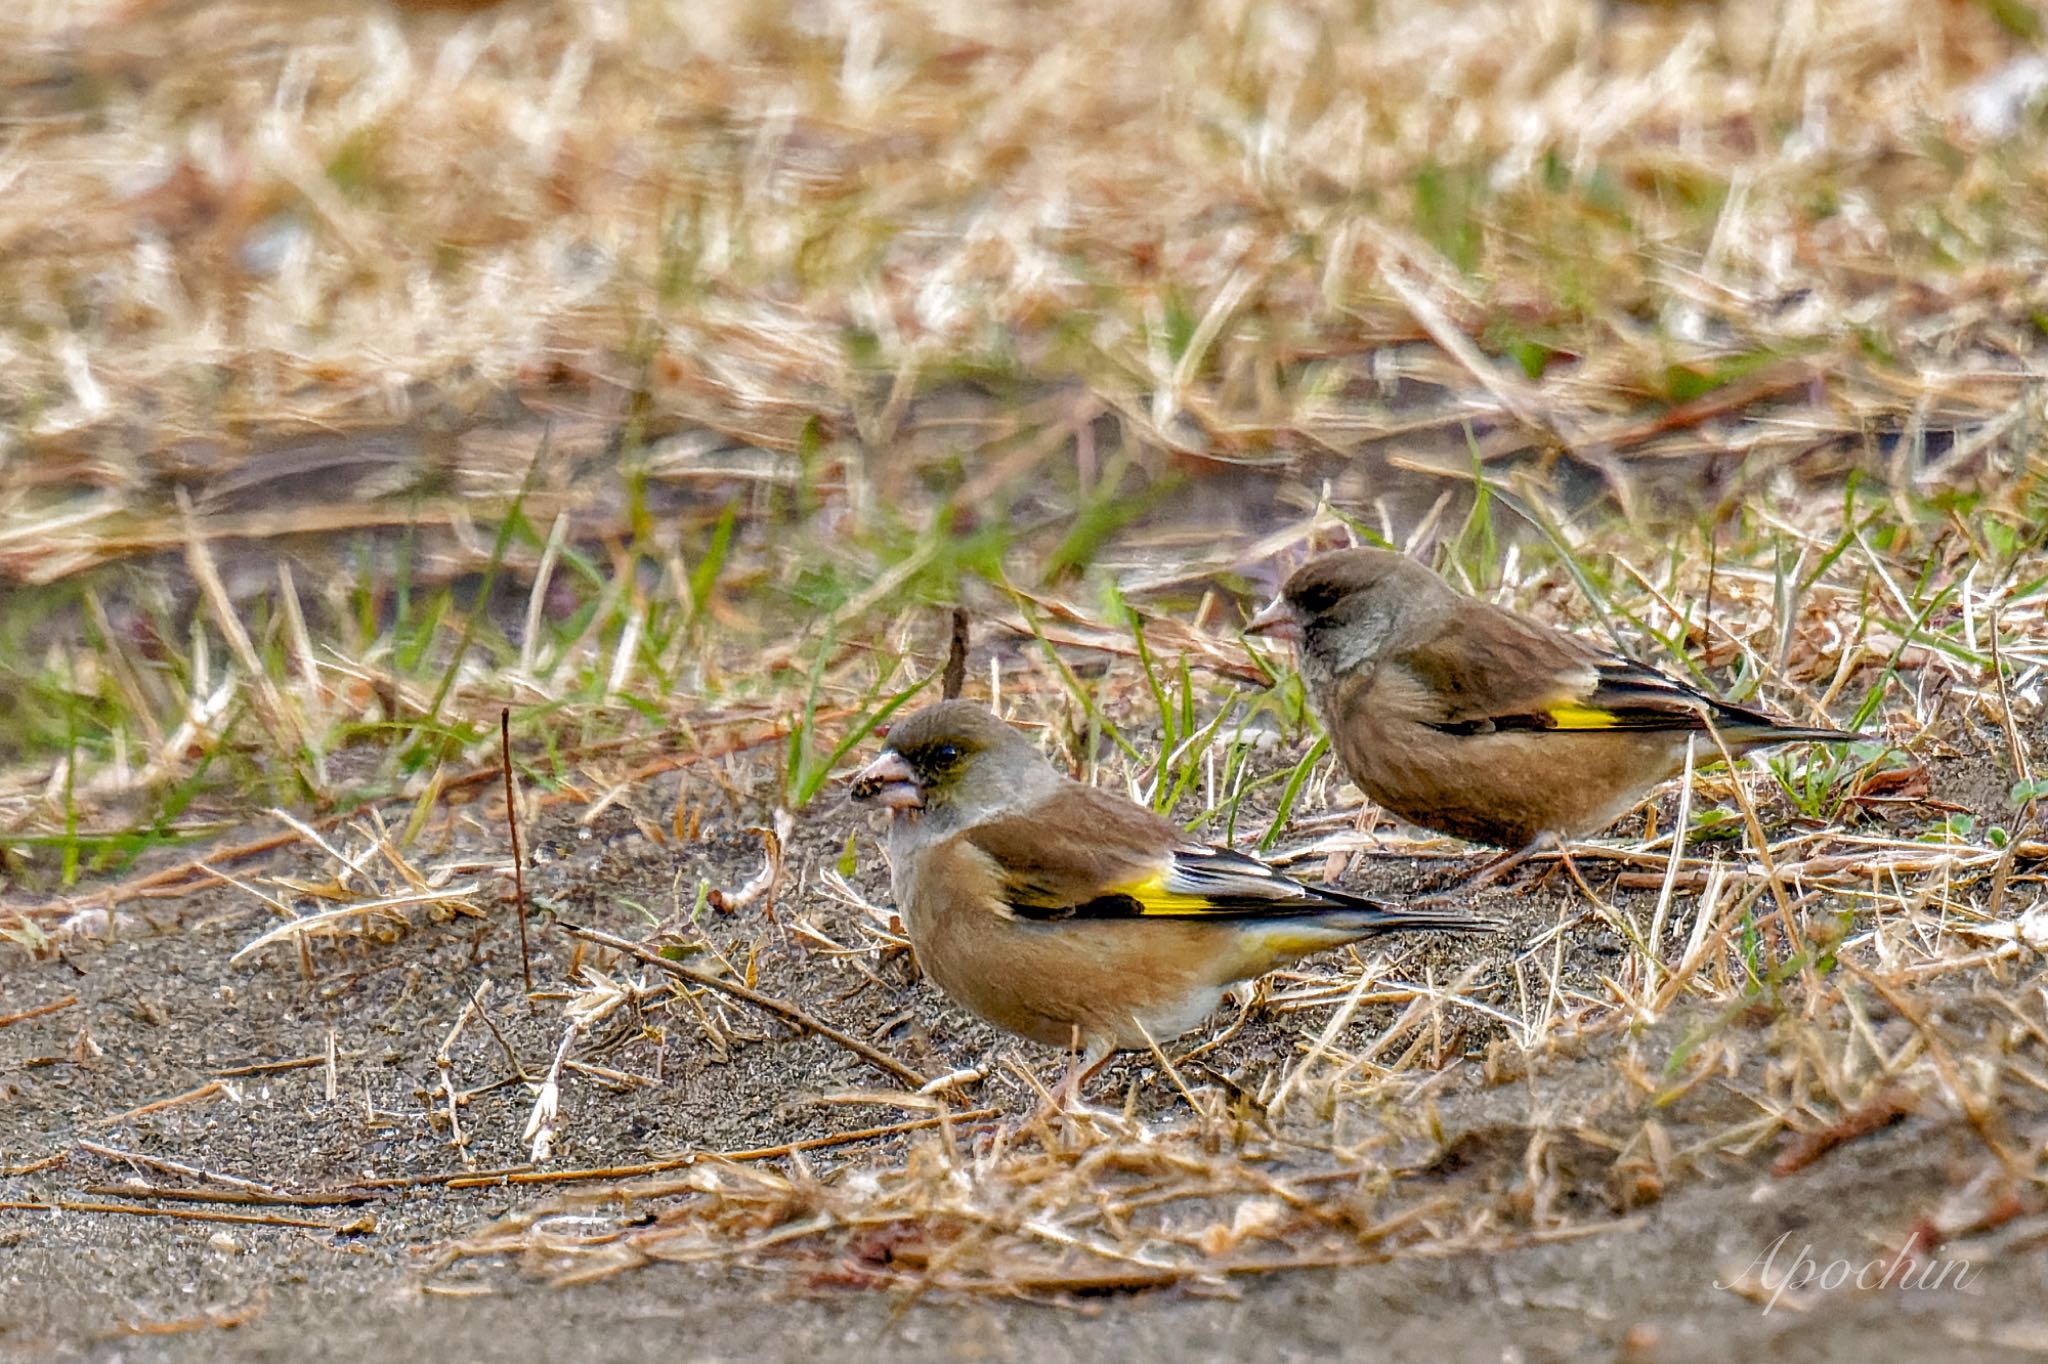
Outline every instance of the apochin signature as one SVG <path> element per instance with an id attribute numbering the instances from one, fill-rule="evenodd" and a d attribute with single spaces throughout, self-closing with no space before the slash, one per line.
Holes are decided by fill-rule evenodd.
<path id="1" fill-rule="evenodd" d="M 1796 1295 L 1809 1288 L 1831 1291 L 1851 1286 L 1866 1292 L 1882 1289 L 1929 1290 L 1944 1288 L 1968 1291 L 1984 1271 L 1963 1261 L 1930 1259 L 1917 1256 L 1910 1238 L 1889 1261 L 1880 1257 L 1858 1262 L 1847 1257 L 1819 1258 L 1811 1244 L 1788 1247 L 1792 1232 L 1786 1231 L 1729 1282 L 1713 1281 L 1717 1290 L 1738 1292 L 1762 1303 L 1764 1316 L 1777 1307 L 1787 1291 Z"/>

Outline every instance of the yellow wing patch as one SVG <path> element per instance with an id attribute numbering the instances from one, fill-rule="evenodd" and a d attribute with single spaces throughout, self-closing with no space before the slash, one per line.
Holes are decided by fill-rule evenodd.
<path id="1" fill-rule="evenodd" d="M 1217 905 L 1207 897 L 1171 889 L 1166 882 L 1166 873 L 1161 871 L 1137 881 L 1120 884 L 1107 888 L 1105 894 L 1126 896 L 1137 905 L 1140 915 L 1187 915 L 1217 909 Z"/>
<path id="2" fill-rule="evenodd" d="M 1598 730 L 1616 728 L 1622 723 L 1615 714 L 1606 710 L 1569 701 L 1564 701 L 1547 706 L 1544 711 L 1559 730 Z"/>

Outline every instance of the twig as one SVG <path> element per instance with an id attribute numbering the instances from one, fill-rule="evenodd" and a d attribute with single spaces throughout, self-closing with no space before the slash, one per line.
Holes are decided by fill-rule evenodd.
<path id="1" fill-rule="evenodd" d="M 704 1162 L 749 1163 L 932 1127 L 947 1122 L 974 1121 L 998 1115 L 999 1109 L 985 1108 L 959 1113 L 949 1113 L 764 1147 L 722 1152 L 695 1153 L 636 1165 L 553 1171 L 529 1169 L 450 1177 L 446 1187 L 457 1189 L 528 1183 L 555 1183 L 599 1179 L 621 1179 L 668 1172 Z"/>
<path id="2" fill-rule="evenodd" d="M 1684 858 L 1694 784 L 1696 737 L 1688 734 L 1675 824 L 1672 829 L 1670 853 L 1652 915 L 1646 964 L 1653 992 L 1658 971 L 1665 969 L 1661 957 L 1661 943 L 1673 895 Z"/>
<path id="3" fill-rule="evenodd" d="M 771 922 L 775 921 L 774 907 L 776 891 L 784 876 L 784 851 L 794 832 L 794 817 L 785 809 L 778 807 L 773 813 L 770 826 L 750 826 L 745 831 L 759 838 L 763 846 L 764 864 L 762 870 L 741 887 L 729 895 L 716 889 L 710 892 L 711 905 L 722 913 L 735 913 L 765 899 L 764 914 Z"/>
<path id="4" fill-rule="evenodd" d="M 181 1220 L 303 1228 L 339 1233 L 366 1233 L 374 1231 L 374 1220 L 366 1216 L 349 1223 L 337 1223 L 272 1214 L 218 1212 L 204 1209 L 156 1208 L 140 1205 L 59 1199 L 48 1201 L 0 1200 L 0 1210 L 102 1213 L 160 1217 Z"/>
<path id="5" fill-rule="evenodd" d="M 207 1308 L 195 1314 L 161 1321 L 132 1321 L 120 1318 L 114 1328 L 95 1333 L 94 1340 L 107 1341 L 139 1336 L 146 1337 L 167 1336 L 199 1331 L 225 1330 L 240 1327 L 260 1317 L 268 1307 L 268 1291 L 262 1289 L 252 1300 L 234 1308 Z"/>
<path id="6" fill-rule="evenodd" d="M 1138 1024 L 1150 1052 L 1193 1113 L 1199 1117 L 1203 1111 L 1177 1069 L 1155 1039 L 1143 1028 L 1142 1022 Z"/>
<path id="7" fill-rule="evenodd" d="M 213 1097 L 225 1091 L 225 1086 L 217 1078 L 187 1092 L 156 1101 L 92 1122 L 89 1126 L 106 1127 L 115 1125 L 132 1118 L 146 1115 L 177 1106 Z"/>
<path id="8" fill-rule="evenodd" d="M 946 700 L 957 699 L 961 694 L 965 680 L 969 642 L 969 617 L 964 607 L 955 606 L 951 613 L 951 632 L 948 655 L 941 677 L 941 697 Z"/>
<path id="9" fill-rule="evenodd" d="M 487 1006 L 480 1009 L 478 1016 L 491 1033 L 510 1063 L 518 1079 L 523 1082 L 530 1082 L 531 1077 L 514 1048 L 495 1022 Z"/>
<path id="10" fill-rule="evenodd" d="M 1322 1057 L 1355 1014 L 1372 979 L 1371 973 L 1362 971 L 1340 1008 L 1333 1013 L 1322 1032 L 1313 1043 L 1306 1054 L 1286 1074 L 1266 1109 L 1269 1117 L 1278 1118 L 1303 1074 Z"/>
<path id="11" fill-rule="evenodd" d="M 174 1201 L 269 1206 L 299 1206 L 303 1207 L 346 1206 L 377 1201 L 380 1195 L 367 1190 L 301 1194 L 281 1191 L 273 1194 L 231 1189 L 198 1189 L 143 1184 L 136 1181 L 121 1185 L 81 1185 L 82 1193 L 95 1196 L 144 1198 Z"/>
<path id="12" fill-rule="evenodd" d="M 528 1143 L 531 1160 L 537 1165 L 550 1158 L 555 1137 L 559 1127 L 560 1101 L 560 1078 L 571 1047 L 581 1028 L 580 1020 L 572 1016 L 564 1032 L 548 1072 L 536 1095 L 534 1104 L 522 1134 L 522 1139 Z"/>
<path id="13" fill-rule="evenodd" d="M 487 977 L 480 982 L 435 1054 L 434 1059 L 445 1098 L 451 1136 L 450 1143 L 458 1149 L 465 1164 L 472 1164 L 474 1159 L 468 1149 L 469 1141 L 460 1124 L 456 1091 L 453 1084 L 453 1069 L 452 1048 L 481 1005 L 490 983 Z"/>
<path id="14" fill-rule="evenodd" d="M 1833 1124 L 1817 1131 L 1800 1134 L 1771 1165 L 1773 1177 L 1783 1178 L 1804 1169 L 1838 1146 L 1878 1131 L 1899 1118 L 1912 1114 L 1918 1108 L 1915 1096 L 1903 1086 L 1885 1086 L 1874 1099 L 1845 1113 Z"/>
<path id="15" fill-rule="evenodd" d="M 2011 698 L 2006 677 L 2006 667 L 2000 651 L 1999 636 L 2001 622 L 1998 609 L 1994 606 L 1989 614 L 1988 637 L 1992 676 L 1995 682 L 2000 704 L 2000 719 L 2015 777 L 2029 793 L 2022 805 L 2023 811 L 2031 823 L 2036 799 L 2033 790 L 2033 777 L 2025 743 L 2014 722 Z"/>
<path id="16" fill-rule="evenodd" d="M 74 914 L 84 910 L 103 907 L 110 908 L 126 900 L 177 898 L 226 883 L 218 872 L 208 872 L 204 863 L 218 864 L 249 859 L 299 840 L 297 832 L 285 832 L 262 837 L 245 843 L 214 847 L 199 858 L 138 876 L 85 896 L 54 901 L 48 905 L 15 911 L 25 913 Z M 341 815 L 327 822 L 340 823 Z"/>
<path id="17" fill-rule="evenodd" d="M 151 1168 L 200 1180 L 249 1193 L 282 1197 L 283 1191 L 269 1184 L 224 1174 L 166 1159 L 123 1150 L 80 1139 L 74 1143 L 77 1148 L 107 1160 Z"/>
<path id="18" fill-rule="evenodd" d="M 230 964 L 235 964 L 273 943 L 334 925 L 352 916 L 363 916 L 423 904 L 450 904 L 464 913 L 475 914 L 474 908 L 460 902 L 479 890 L 479 883 L 472 882 L 446 888 L 417 891 L 348 904 L 295 918 L 268 931 L 246 944 L 229 958 Z"/>
<path id="19" fill-rule="evenodd" d="M 1749 795 L 1736 759 L 1717 727 L 1710 723 L 1705 727 L 1727 766 L 1731 779 L 1731 788 L 1775 902 L 1788 956 L 1803 950 L 1803 941 L 1797 930 L 1790 901 L 1753 802 Z"/>
<path id="20" fill-rule="evenodd" d="M 727 995 L 785 1019 L 801 1031 L 813 1033 L 843 1047 L 916 1090 L 928 1083 L 926 1078 L 880 1050 L 829 1025 L 795 1005 L 667 959 L 638 943 L 591 929 L 565 923 L 561 927 L 570 936 L 613 949 L 678 978 Z"/>
<path id="21" fill-rule="evenodd" d="M 304 1056 L 276 1062 L 259 1063 L 217 1070 L 209 1073 L 216 1078 L 233 1078 L 313 1067 L 328 1063 L 330 1057 L 324 1053 Z"/>
<path id="22" fill-rule="evenodd" d="M 570 1058 L 564 1064 L 564 1069 L 596 1079 L 620 1091 L 653 1086 L 658 1082 L 653 1078 Z"/>
<path id="23" fill-rule="evenodd" d="M 1918 1033 L 1939 1075 L 1973 1130 L 2016 1180 L 2027 1181 L 2033 1178 L 2031 1163 L 2022 1159 L 2003 1138 L 2000 1116 L 1967 1086 L 1957 1062 L 1940 1035 L 1932 1028 L 1925 1014 L 1889 981 L 1845 958 L 1840 959 L 1841 966 L 1876 991 Z"/>
<path id="24" fill-rule="evenodd" d="M 7 1166 L 0 1166 L 0 1177 L 15 1178 L 35 1173 L 64 1164 L 72 1153 L 67 1149 L 33 1161 L 17 1165 Z"/>
<path id="25" fill-rule="evenodd" d="M 204 865 L 243 861 L 300 840 L 304 836 L 301 830 L 273 834 L 245 843 L 213 847 L 200 857 L 138 876 L 88 894 L 34 905 L 5 904 L 6 911 L 30 918 L 69 916 L 88 909 L 108 908 L 128 900 L 177 899 L 226 883 L 222 877 Z M 635 779 L 643 779 L 665 772 L 717 761 L 789 738 L 789 725 L 771 725 L 766 731 L 686 754 L 669 753 L 635 771 Z M 645 736 L 635 735 L 563 748 L 562 758 L 582 758 L 644 746 L 650 742 Z M 502 779 L 501 765 L 491 765 L 448 779 L 442 786 L 443 796 Z M 743 715 L 698 722 L 700 727 L 759 723 L 755 717 Z M 336 828 L 351 816 L 345 813 L 320 820 L 317 828 Z M 847 711 L 819 711 L 820 718 L 843 718 Z"/>
<path id="26" fill-rule="evenodd" d="M 524 987 L 529 996 L 534 990 L 526 915 L 526 902 L 523 883 L 523 866 L 520 848 L 509 724 L 509 707 L 501 708 L 501 751 L 505 790 L 507 823 L 511 842 L 515 888 L 515 914 L 519 934 Z"/>
<path id="27" fill-rule="evenodd" d="M 61 1011 L 79 1003 L 79 997 L 74 993 L 52 1001 L 7 1015 L 0 1015 L 0 1027 L 4 1027 L 45 1015 Z"/>
<path id="28" fill-rule="evenodd" d="M 289 706 L 264 665 L 221 579 L 205 537 L 201 533 L 187 491 L 181 486 L 174 490 L 185 531 L 185 560 L 189 573 L 197 585 L 232 656 L 246 674 L 258 712 L 280 749 L 297 760 L 304 756 L 307 744 L 302 717 Z"/>
<path id="29" fill-rule="evenodd" d="M 530 1162 L 486 1171 L 447 1171 L 424 1175 L 375 1177 L 355 1181 L 351 1187 L 369 1190 L 403 1190 L 450 1185 L 458 1180 L 488 1183 L 510 1175 L 530 1171 L 535 1168 Z"/>

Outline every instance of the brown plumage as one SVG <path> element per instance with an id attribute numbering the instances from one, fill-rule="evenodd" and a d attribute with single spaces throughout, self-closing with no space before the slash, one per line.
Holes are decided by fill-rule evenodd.
<path id="1" fill-rule="evenodd" d="M 1091 1068 L 1115 1050 L 1159 1044 L 1199 1024 L 1229 987 L 1318 950 L 1384 932 L 1412 929 L 1486 929 L 1494 925 L 1459 913 L 1399 911 L 1337 890 L 1302 885 L 1249 856 L 1189 841 L 1172 823 L 1120 796 L 1072 781 L 1053 769 L 1025 736 L 979 706 L 951 700 L 928 708 L 891 729 L 884 752 L 855 779 L 854 799 L 892 809 L 889 850 L 897 906 L 925 973 L 952 997 L 995 1025 L 1053 1047 L 1081 1046 Z"/>
<path id="2" fill-rule="evenodd" d="M 1348 773 L 1367 795 L 1399 818 L 1470 840 L 1518 849 L 1552 837 L 1582 837 L 1611 825 L 1655 786 L 1682 770 L 1689 738 L 1702 759 L 1719 755 L 1710 727 L 1734 753 L 1788 741 L 1844 742 L 1870 736 L 1790 724 L 1758 710 L 1719 701 L 1680 681 L 1518 613 L 1459 594 L 1421 564 L 1393 552 L 1363 548 L 1325 555 L 1296 570 L 1250 628 L 1295 641 L 1305 686 Z"/>

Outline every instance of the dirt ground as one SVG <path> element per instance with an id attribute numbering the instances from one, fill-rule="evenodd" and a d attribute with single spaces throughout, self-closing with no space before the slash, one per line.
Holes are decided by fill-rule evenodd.
<path id="1" fill-rule="evenodd" d="M 484 979 L 492 1027 L 470 1026 L 448 1054 L 474 1169 L 519 1167 L 530 1094 L 510 1066 L 539 1076 L 559 1038 L 558 1011 L 519 1001 L 517 940 L 508 914 L 315 944 L 304 966 L 288 945 L 229 961 L 272 920 L 255 896 L 223 885 L 173 899 L 130 902 L 35 962 L 11 953 L 0 968 L 8 1010 L 77 1001 L 6 1028 L 0 1110 L 0 1273 L 6 1285 L 0 1351 L 21 1359 L 544 1357 L 568 1360 L 925 1355 L 942 1358 L 1730 1359 L 2007 1358 L 2048 1349 L 2039 1208 L 1980 1214 L 2001 1196 L 1979 1116 L 1929 1098 L 1778 1177 L 1785 1140 L 1679 1159 L 1649 1176 L 1616 1153 L 1648 1102 L 1621 1054 L 1639 1048 L 1652 1069 L 1694 1021 L 1675 1016 L 1633 1038 L 1606 1032 L 1490 1066 L 1485 1029 L 1458 1040 L 1405 1104 L 1351 1118 L 1352 1174 L 1325 1187 L 1334 1201 L 1379 1179 L 1405 1194 L 1520 1211 L 1521 1228 L 1468 1251 L 1393 1244 L 1379 1263 L 1202 1278 L 1138 1293 L 905 1294 L 852 1288 L 859 1243 L 827 1237 L 794 1254 L 643 1268 L 559 1286 L 516 1254 L 447 1260 L 446 1244 L 555 1196 L 543 1185 L 404 1183 L 466 1169 L 446 1126 L 435 1052 Z M 609 1073 L 568 1075 L 556 1166 L 606 1168 L 693 1151 L 740 1151 L 915 1118 L 893 1105 L 819 1101 L 892 1087 L 849 1051 L 716 999 L 701 1027 L 672 1012 L 615 1025 L 592 1050 Z M 777 905 L 701 915 L 706 939 L 771 994 L 799 1002 L 927 1075 L 974 1066 L 1003 1050 L 1049 1081 L 1057 1058 L 998 1038 L 919 982 L 902 950 L 835 951 L 823 943 L 859 944 L 865 911 L 817 889 L 857 816 L 832 792 L 798 825 Z M 632 814 L 667 812 L 676 796 L 674 775 L 654 779 L 585 825 L 552 806 L 529 829 L 538 989 L 563 981 L 575 947 L 551 919 L 640 938 L 652 914 L 689 909 L 697 879 L 730 889 L 760 868 L 760 841 L 744 828 L 746 790 L 687 847 L 653 843 Z M 1595 985 L 1622 950 L 1561 875 L 1485 892 L 1478 907 L 1512 920 L 1498 939 L 1430 939 L 1402 972 L 1451 971 L 1489 953 L 1502 963 L 1563 919 L 1569 979 Z M 304 1218 L 303 1227 L 20 1208 L 19 1203 L 138 1204 L 132 1193 L 187 1181 L 85 1144 L 337 1199 L 299 1205 L 151 1202 L 151 1207 Z M 1658 1110 L 1674 1148 L 1750 1117 L 1758 1069 L 1775 1065 L 1769 1010 L 1721 1023 L 1747 1063 Z M 1264 1011 L 1187 1075 L 1199 1088 L 1248 1082 L 1294 1055 L 1329 1015 Z M 1792 1280 L 1802 1250 L 1810 1273 L 1886 1261 L 1926 1224 L 1977 1231 L 1941 1245 L 1946 1282 L 1824 1292 Z M 1186 1104 L 1150 1061 L 1122 1059 L 1092 1095 L 1165 1132 L 1187 1124 Z M 1943 995 L 1939 1016 L 1967 1030 L 1996 1026 L 1997 997 L 2039 996 L 2028 963 Z M 1996 790 L 1999 752 L 1992 731 L 1955 733 L 1956 757 L 1932 764 L 1936 792 Z M 457 817 L 420 865 L 503 865 L 497 826 Z M 850 1165 L 900 1162 L 928 1131 L 815 1150 L 802 1163 L 828 1182 Z M 1390 893 L 1443 876 L 1440 858 L 1357 858 L 1353 883 Z M 236 877 L 319 876 L 324 858 L 300 844 L 231 867 Z M 1998 1129 L 2037 1145 L 2048 1092 L 2008 1090 Z M 998 1066 L 970 1097 L 1014 1119 L 1035 1101 L 1016 1073 Z M 886 904 L 886 878 L 873 837 L 859 836 L 854 890 Z M 1596 888 L 1639 913 L 1654 891 L 1613 887 L 1611 871 L 1587 861 Z M 1369 1040 L 1398 1010 L 1391 1004 L 1360 1008 L 1344 1044 Z M 1305 1141 L 1296 1171 L 1328 1162 Z M 231 1073 L 296 1057 L 299 1068 Z M 155 1112 L 137 1108 L 218 1085 Z"/>
<path id="2" fill-rule="evenodd" d="M 57 0 L 0 15 L 0 1357 L 7 1359 L 767 1358 L 1970 1361 L 2048 1355 L 2048 838 L 2048 462 L 2047 121 L 2039 3 L 1067 3 Z M 1472 850 L 1368 822 L 1312 739 L 1285 655 L 1240 634 L 1281 574 L 1313 552 L 1367 539 L 1407 550 L 1456 583 L 1745 701 L 1884 731 L 1887 744 L 1664 789 L 1653 812 L 1475 899 L 1500 934 L 1398 936 L 1298 963 L 1245 1010 L 1100 1075 L 1088 1111 L 1033 1118 L 1061 1058 L 992 1033 L 924 983 L 892 922 L 878 838 L 842 796 L 867 726 L 944 659 L 950 610 L 974 616 L 967 681 L 1103 783 L 1190 781 L 1183 818 L 1244 801 L 1238 846 L 1272 823 L 1290 869 L 1397 901 L 1453 883 Z M 525 856 L 515 861 L 495 762 L 501 714 L 524 781 Z M 1250 707 L 1277 741 L 1253 750 L 1200 725 Z M 796 805 L 779 877 L 755 833 Z"/>

